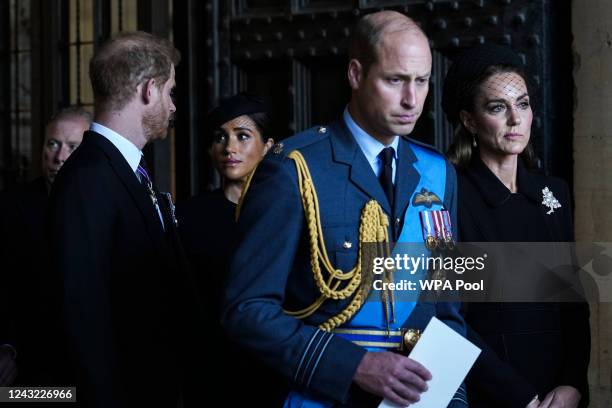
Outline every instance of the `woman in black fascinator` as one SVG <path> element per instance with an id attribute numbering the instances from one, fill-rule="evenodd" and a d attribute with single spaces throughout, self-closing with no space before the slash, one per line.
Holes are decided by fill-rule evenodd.
<path id="1" fill-rule="evenodd" d="M 485 44 L 465 51 L 451 66 L 445 80 L 443 92 L 443 110 L 456 129 L 454 141 L 448 153 L 449 159 L 456 165 L 458 176 L 458 221 L 461 240 L 465 242 L 570 242 L 574 240 L 569 189 L 565 182 L 557 178 L 544 176 L 532 171 L 535 156 L 530 141 L 533 114 L 529 87 L 520 57 L 509 48 L 490 44 Z M 465 303 L 468 337 L 483 350 L 467 379 L 469 407 L 573 407 L 587 407 L 589 399 L 587 375 L 590 352 L 589 308 L 585 302 L 552 303 Z"/>
<path id="2" fill-rule="evenodd" d="M 206 344 L 202 344 L 207 358 L 203 371 L 207 373 L 205 383 L 201 385 L 201 390 L 210 392 L 210 402 L 221 398 L 229 398 L 232 406 L 281 406 L 284 396 L 265 391 L 272 382 L 280 381 L 275 373 L 236 345 L 224 333 L 220 323 L 220 305 L 237 229 L 235 220 L 236 208 L 247 179 L 275 142 L 268 135 L 268 113 L 264 100 L 257 96 L 241 93 L 223 100 L 204 117 L 206 149 L 222 183 L 219 188 L 178 203 L 177 208 L 178 228 L 185 252 L 195 275 L 197 288 L 204 308 Z M 278 386 L 272 389 L 283 389 Z"/>
<path id="3" fill-rule="evenodd" d="M 208 287 L 213 274 L 218 279 L 222 279 L 229 260 L 235 228 L 235 217 L 236 207 L 248 177 L 273 144 L 273 139 L 267 137 L 268 114 L 263 99 L 257 96 L 241 93 L 223 100 L 204 117 L 206 149 L 220 178 L 221 186 L 215 190 L 198 195 L 177 205 L 178 225 L 184 247 L 200 282 L 205 275 L 203 284 Z"/>

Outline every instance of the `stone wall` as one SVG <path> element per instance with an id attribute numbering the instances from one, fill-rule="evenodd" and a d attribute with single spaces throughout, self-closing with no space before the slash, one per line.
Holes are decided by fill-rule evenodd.
<path id="1" fill-rule="evenodd" d="M 572 5 L 572 19 L 575 91 L 574 132 L 575 228 L 577 241 L 612 241 L 612 36 L 612 2 L 608 0 L 573 0 Z M 592 346 L 591 363 L 589 375 L 592 397 L 591 407 L 612 407 L 612 357 L 610 353 L 612 346 L 612 304 L 608 303 L 591 304 Z"/>

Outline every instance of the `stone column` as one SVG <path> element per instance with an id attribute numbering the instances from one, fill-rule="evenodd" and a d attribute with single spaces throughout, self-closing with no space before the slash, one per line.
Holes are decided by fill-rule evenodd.
<path id="1" fill-rule="evenodd" d="M 612 242 L 612 21 L 612 3 L 608 0 L 573 0 L 572 5 L 572 17 L 575 92 L 574 131 L 575 229 L 577 241 L 590 242 L 597 241 Z M 591 304 L 592 348 L 589 382 L 591 386 L 591 407 L 612 407 L 612 357 L 610 353 L 612 346 L 612 304 L 608 303 Z"/>

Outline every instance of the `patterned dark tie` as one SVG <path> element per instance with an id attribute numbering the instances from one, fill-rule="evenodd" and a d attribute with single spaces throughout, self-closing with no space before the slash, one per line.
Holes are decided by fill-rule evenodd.
<path id="1" fill-rule="evenodd" d="M 393 169 L 392 165 L 395 154 L 393 147 L 385 147 L 378 156 L 382 162 L 383 166 L 379 177 L 379 181 L 389 201 L 391 208 L 393 208 L 394 196 L 393 173 Z"/>
<path id="2" fill-rule="evenodd" d="M 143 155 L 137 168 L 137 174 L 138 172 L 140 182 L 145 188 L 150 197 L 153 204 L 157 211 L 158 206 L 157 199 L 149 173 L 147 165 Z"/>

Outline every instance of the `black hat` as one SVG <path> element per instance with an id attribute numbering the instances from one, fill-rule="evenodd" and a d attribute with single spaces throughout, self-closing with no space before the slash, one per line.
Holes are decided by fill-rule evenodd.
<path id="1" fill-rule="evenodd" d="M 267 112 L 266 104 L 263 98 L 258 96 L 252 95 L 245 93 L 240 93 L 238 94 L 221 100 L 218 106 L 209 111 L 206 117 L 205 122 L 206 129 L 210 132 L 227 122 L 239 116 L 257 113 Z"/>
<path id="2" fill-rule="evenodd" d="M 521 69 L 524 65 L 520 56 L 508 47 L 498 45 L 490 43 L 486 43 L 481 45 L 471 48 L 462 53 L 454 62 L 449 69 L 444 82 L 442 98 L 442 107 L 449 121 L 455 126 L 459 121 L 459 113 L 461 109 L 466 90 L 477 80 L 484 74 L 489 67 L 500 65 L 514 67 Z"/>

